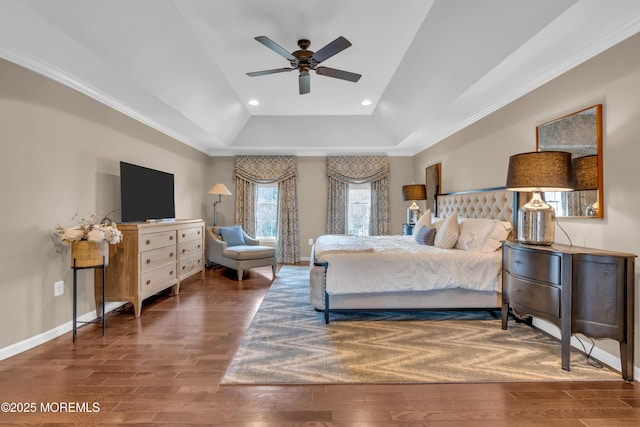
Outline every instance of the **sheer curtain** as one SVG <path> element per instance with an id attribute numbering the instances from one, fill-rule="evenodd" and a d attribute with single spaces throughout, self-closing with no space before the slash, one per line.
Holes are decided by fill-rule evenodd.
<path id="1" fill-rule="evenodd" d="M 255 236 L 255 207 L 256 185 L 261 184 L 277 183 L 278 191 L 278 220 L 276 244 L 278 262 L 291 264 L 300 261 L 297 198 L 297 165 L 295 156 L 236 156 L 234 170 L 234 176 L 236 191 L 235 222 L 242 225 L 249 235 Z"/>
<path id="2" fill-rule="evenodd" d="M 327 234 L 341 234 L 347 232 L 347 206 L 348 184 L 354 184 L 371 183 L 371 204 L 370 235 L 388 235 L 390 231 L 389 210 L 389 180 L 390 169 L 388 156 L 329 156 L 327 159 L 326 172 L 329 178 L 327 208 Z"/>

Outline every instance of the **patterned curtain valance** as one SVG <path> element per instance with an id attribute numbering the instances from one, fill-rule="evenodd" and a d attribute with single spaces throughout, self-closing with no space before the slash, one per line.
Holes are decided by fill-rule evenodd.
<path id="1" fill-rule="evenodd" d="M 251 182 L 263 184 L 277 182 L 293 177 L 297 175 L 296 156 L 253 156 L 238 156 L 235 158 L 234 177 L 238 177 Z"/>
<path id="2" fill-rule="evenodd" d="M 390 169 L 388 156 L 328 156 L 326 169 L 327 175 L 339 181 L 356 184 L 371 182 L 376 181 L 389 176 Z"/>

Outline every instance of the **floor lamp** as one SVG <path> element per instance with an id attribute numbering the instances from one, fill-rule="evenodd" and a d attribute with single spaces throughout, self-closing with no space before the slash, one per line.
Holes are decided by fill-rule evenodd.
<path id="1" fill-rule="evenodd" d="M 221 202 L 221 195 L 233 195 L 225 185 L 221 183 L 216 183 L 208 192 L 208 194 L 218 195 L 218 200 L 213 202 L 213 225 L 216 226 L 216 205 Z"/>

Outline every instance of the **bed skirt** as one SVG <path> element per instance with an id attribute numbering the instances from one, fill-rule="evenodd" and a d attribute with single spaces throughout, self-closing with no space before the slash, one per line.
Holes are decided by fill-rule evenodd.
<path id="1" fill-rule="evenodd" d="M 474 291 L 460 288 L 424 291 L 344 294 L 330 295 L 326 293 L 325 272 L 327 268 L 323 265 L 316 264 L 311 267 L 310 276 L 310 300 L 315 309 L 325 313 L 325 322 L 329 323 L 329 312 L 392 310 L 461 310 L 478 309 L 499 310 L 502 305 L 502 296 L 501 292 Z"/>

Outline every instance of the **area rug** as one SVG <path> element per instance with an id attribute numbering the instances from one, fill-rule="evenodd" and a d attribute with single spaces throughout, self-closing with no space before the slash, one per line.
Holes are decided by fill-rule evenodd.
<path id="1" fill-rule="evenodd" d="M 297 266 L 284 266 L 268 291 L 223 379 L 221 384 L 330 384 L 385 383 L 432 383 L 514 381 L 558 381 L 603 380 L 622 381 L 620 374 L 606 367 L 598 368 L 591 365 L 583 353 L 571 351 L 571 371 L 561 370 L 559 341 L 527 325 L 510 320 L 508 330 L 501 330 L 500 313 L 476 311 L 332 313 L 330 325 L 325 325 L 322 313 L 315 311 L 309 301 L 309 268 Z"/>

